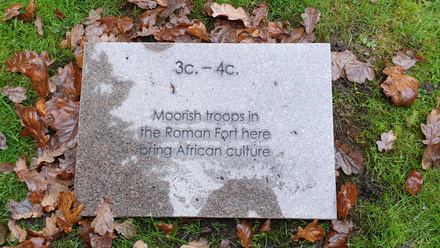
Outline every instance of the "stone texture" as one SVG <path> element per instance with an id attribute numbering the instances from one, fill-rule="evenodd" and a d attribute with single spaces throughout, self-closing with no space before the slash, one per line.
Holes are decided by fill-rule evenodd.
<path id="1" fill-rule="evenodd" d="M 330 46 L 326 44 L 165 44 L 155 43 L 87 43 L 85 51 L 80 116 L 75 192 L 81 204 L 86 205 L 82 215 L 92 215 L 103 196 L 112 199 L 117 216 L 145 216 L 230 217 L 334 219 L 336 214 L 332 109 Z"/>

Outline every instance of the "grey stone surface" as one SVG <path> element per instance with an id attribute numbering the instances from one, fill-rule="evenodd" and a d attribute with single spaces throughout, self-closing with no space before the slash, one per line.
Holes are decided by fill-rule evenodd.
<path id="1" fill-rule="evenodd" d="M 82 88 L 75 190 L 80 203 L 86 205 L 82 215 L 92 215 L 103 196 L 112 199 L 117 216 L 176 216 L 332 219 L 336 217 L 330 50 L 329 44 L 169 44 L 147 43 L 86 43 Z"/>

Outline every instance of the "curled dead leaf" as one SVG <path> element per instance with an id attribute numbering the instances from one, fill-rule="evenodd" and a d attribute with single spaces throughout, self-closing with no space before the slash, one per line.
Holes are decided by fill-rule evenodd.
<path id="1" fill-rule="evenodd" d="M 351 221 L 343 220 L 339 220 L 335 219 L 331 221 L 333 230 L 337 231 L 339 233 L 349 233 L 353 227 L 353 223 Z"/>
<path id="2" fill-rule="evenodd" d="M 264 222 L 260 229 L 261 232 L 267 232 L 271 231 L 271 222 L 269 218 L 266 222 Z"/>
<path id="3" fill-rule="evenodd" d="M 349 182 L 344 185 L 341 186 L 341 190 L 337 196 L 337 213 L 338 217 L 344 220 L 345 220 L 347 216 L 350 209 L 355 205 L 357 196 L 359 191 L 357 190 L 355 185 Z"/>
<path id="4" fill-rule="evenodd" d="M 305 9 L 305 13 L 301 14 L 301 18 L 302 17 L 304 21 L 300 23 L 306 28 L 306 33 L 310 35 L 313 31 L 315 27 L 316 23 L 318 23 L 321 18 L 321 13 L 314 7 L 309 7 Z"/>
<path id="5" fill-rule="evenodd" d="M 37 31 L 40 36 L 44 36 L 44 28 L 42 20 L 40 16 L 38 14 L 36 17 L 35 23 L 34 23 L 37 28 Z"/>
<path id="6" fill-rule="evenodd" d="M 231 248 L 230 241 L 228 240 L 222 240 L 219 247 L 217 248 Z"/>
<path id="7" fill-rule="evenodd" d="M 54 12 L 57 18 L 57 19 L 62 20 L 67 18 L 60 10 L 56 9 L 54 9 Z"/>
<path id="8" fill-rule="evenodd" d="M 96 247 L 97 248 L 111 248 L 112 246 L 112 242 L 116 237 L 117 236 L 112 233 L 107 233 L 104 235 L 103 236 L 98 234 L 92 233 L 90 233 L 90 243 L 92 248 Z"/>
<path id="9" fill-rule="evenodd" d="M 376 142 L 379 151 L 381 152 L 389 150 L 393 148 L 392 146 L 395 140 L 396 140 L 396 136 L 394 132 L 391 129 L 389 132 L 381 134 L 381 140 Z"/>
<path id="10" fill-rule="evenodd" d="M 254 246 L 254 245 L 251 241 L 250 243 L 250 239 L 252 239 L 254 235 L 251 224 L 246 221 L 247 220 L 244 220 L 241 222 L 242 223 L 237 225 L 237 229 L 238 231 L 237 235 L 241 240 L 241 244 L 242 244 L 244 248 L 248 248 Z"/>
<path id="11" fill-rule="evenodd" d="M 335 150 L 335 169 L 337 169 L 342 168 L 342 169 L 346 175 L 351 175 L 352 173 L 356 174 L 360 174 L 363 170 L 363 163 L 364 159 L 361 154 L 354 152 L 352 152 L 349 148 L 347 144 L 341 145 L 339 141 L 337 140 L 336 139 L 334 144 Z"/>
<path id="12" fill-rule="evenodd" d="M 15 165 L 11 163 L 10 163 L 2 162 L 4 163 L 0 163 L 0 171 L 2 171 L 2 174 L 5 175 L 9 174 L 14 172 L 14 169 Z"/>
<path id="13" fill-rule="evenodd" d="M 413 50 L 407 50 L 406 52 L 400 51 L 398 51 L 397 55 L 392 58 L 392 62 L 396 65 L 400 66 L 406 71 L 408 70 L 415 65 L 416 62 L 421 62 L 426 63 L 428 62 L 420 57 L 422 56 L 416 54 Z"/>
<path id="14" fill-rule="evenodd" d="M 15 112 L 19 117 L 23 123 L 26 128 L 19 133 L 24 136 L 30 136 L 36 140 L 36 144 L 34 144 L 38 147 L 46 147 L 51 136 L 46 135 L 47 131 L 47 127 L 42 119 L 38 114 L 36 109 L 32 107 L 26 107 L 20 104 L 15 104 Z"/>
<path id="15" fill-rule="evenodd" d="M 10 19 L 14 17 L 19 15 L 21 13 L 20 10 L 23 6 L 19 3 L 14 3 L 5 10 L 5 13 L 4 11 L 5 17 L 1 19 L 3 20 L 1 21 L 5 21 Z"/>
<path id="16" fill-rule="evenodd" d="M 422 131 L 424 134 L 426 138 L 423 142 L 425 145 L 429 145 L 436 144 L 440 142 L 440 111 L 439 106 L 440 102 L 440 98 L 437 98 L 437 104 L 436 106 L 427 117 L 427 124 L 422 123 L 421 126 Z"/>
<path id="17" fill-rule="evenodd" d="M 195 36 L 200 39 L 207 41 L 211 40 L 210 39 L 205 26 L 202 21 L 196 21 L 193 26 L 188 27 L 187 32 L 189 34 Z"/>
<path id="18" fill-rule="evenodd" d="M 27 6 L 24 14 L 20 14 L 18 18 L 19 20 L 23 20 L 29 22 L 31 22 L 31 18 L 34 17 L 34 11 L 38 5 L 34 3 L 34 0 L 31 0 Z"/>
<path id="19" fill-rule="evenodd" d="M 57 226 L 57 215 L 54 213 L 52 213 L 51 217 L 46 217 L 45 221 L 46 225 L 43 229 L 39 231 L 35 231 L 30 229 L 27 230 L 28 235 L 35 237 L 41 237 L 48 241 L 49 242 L 52 240 L 57 238 L 61 231 Z"/>
<path id="20" fill-rule="evenodd" d="M 10 237 L 7 239 L 12 242 L 16 240 L 17 240 L 21 243 L 26 239 L 27 233 L 27 232 L 18 225 L 14 219 L 10 219 L 8 222 L 8 227 L 11 233 Z"/>
<path id="21" fill-rule="evenodd" d="M 3 150 L 7 149 L 8 145 L 7 147 L 7 142 L 6 137 L 3 133 L 3 132 L 0 131 L 0 151 Z M 1 166 L 0 169 L 2 168 Z M 5 166 L 4 168 L 6 168 Z"/>
<path id="22" fill-rule="evenodd" d="M 302 238 L 308 240 L 308 241 L 313 243 L 318 240 L 321 240 L 325 235 L 325 233 L 323 227 L 317 224 L 318 220 L 316 219 L 311 223 L 307 225 L 305 229 L 298 227 L 298 233 L 292 236 L 292 239 L 297 242 L 298 240 Z"/>
<path id="23" fill-rule="evenodd" d="M 421 189 L 421 187 L 423 183 L 423 178 L 420 172 L 413 168 L 413 171 L 409 173 L 408 172 L 407 183 L 407 191 L 412 195 L 414 195 L 418 193 Z"/>
<path id="24" fill-rule="evenodd" d="M 380 86 L 383 88 L 385 95 L 391 97 L 391 101 L 398 106 L 409 106 L 413 104 L 414 100 L 418 98 L 418 88 L 419 82 L 413 77 L 409 76 L 402 73 L 403 69 L 401 66 L 397 66 L 391 67 L 387 62 L 387 67 L 382 71 L 389 76 Z"/>
<path id="25" fill-rule="evenodd" d="M 109 203 L 109 202 L 113 202 L 109 199 L 105 198 L 103 198 L 95 211 L 96 217 L 91 224 L 91 227 L 94 228 L 95 232 L 101 235 L 105 235 L 107 232 L 112 233 L 113 233 L 114 227 L 114 214 Z"/>
<path id="26" fill-rule="evenodd" d="M 133 247 L 134 248 L 148 248 L 148 246 L 144 241 L 140 240 L 136 241 Z"/>
<path id="27" fill-rule="evenodd" d="M 171 237 L 173 232 L 174 232 L 174 225 L 172 224 L 161 223 L 157 223 L 156 226 L 158 229 L 164 231 L 165 235 L 169 238 Z"/>
<path id="28" fill-rule="evenodd" d="M 145 9 L 152 9 L 156 8 L 157 5 L 157 1 L 151 0 L 129 0 L 127 1 L 135 4 L 139 6 L 140 8 Z"/>
<path id="29" fill-rule="evenodd" d="M 114 224 L 114 228 L 117 232 L 123 236 L 128 239 L 130 239 L 135 235 L 137 234 L 137 228 L 133 223 L 134 220 L 131 218 L 127 218 L 129 219 L 124 220 L 124 222 Z"/>
<path id="30" fill-rule="evenodd" d="M 9 199 L 9 201 L 7 204 L 7 209 L 12 212 L 11 214 L 11 218 L 16 219 L 14 220 L 33 218 L 37 218 L 42 216 L 43 214 L 43 207 L 38 203 L 32 203 L 30 200 L 30 193 L 28 193 L 28 195 L 24 201 L 20 202 L 16 202 L 12 199 Z"/>
<path id="31" fill-rule="evenodd" d="M 346 248 L 348 247 L 345 243 L 350 234 L 351 233 L 339 233 L 336 231 L 332 230 L 327 236 L 325 243 L 325 248 Z"/>
<path id="32" fill-rule="evenodd" d="M 58 207 L 63 215 L 64 216 L 58 216 L 57 221 L 58 223 L 66 233 L 71 232 L 73 231 L 72 224 L 77 222 L 81 220 L 81 216 L 78 216 L 80 212 L 84 209 L 84 205 L 80 205 L 77 207 L 72 209 L 73 205 L 77 203 L 77 201 L 76 197 L 73 193 L 72 191 L 65 192 L 67 193 L 62 192 L 59 194 L 58 203 Z"/>
<path id="33" fill-rule="evenodd" d="M 228 18 L 228 20 L 237 20 L 242 21 L 245 26 L 247 27 L 251 27 L 253 25 L 250 21 L 249 17 L 246 12 L 242 7 L 235 8 L 231 5 L 230 4 L 226 4 L 218 5 L 220 4 L 214 2 L 213 4 L 212 2 L 211 8 L 213 12 L 212 16 L 214 17 L 223 16 Z"/>
<path id="34" fill-rule="evenodd" d="M 8 97 L 12 102 L 16 103 L 20 103 L 28 98 L 25 95 L 27 91 L 24 87 L 16 87 L 16 88 L 8 86 L 4 86 L 1 88 L 2 94 L 2 95 Z"/>
<path id="35" fill-rule="evenodd" d="M 93 24 L 94 23 L 101 18 L 101 14 L 103 13 L 103 9 L 100 8 L 95 10 L 91 9 L 89 12 L 89 16 L 85 19 L 89 20 L 87 21 L 82 22 L 82 24 L 87 25 Z"/>

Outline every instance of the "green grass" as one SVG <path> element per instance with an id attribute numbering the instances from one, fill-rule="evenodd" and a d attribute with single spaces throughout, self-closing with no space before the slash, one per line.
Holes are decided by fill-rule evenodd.
<path id="1" fill-rule="evenodd" d="M 438 86 L 440 79 L 440 1 L 395 0 L 372 3 L 368 0 L 311 0 L 303 1 L 281 0 L 268 0 L 270 21 L 283 21 L 294 27 L 300 27 L 301 15 L 306 7 L 314 6 L 322 12 L 322 18 L 316 28 L 318 40 L 344 42 L 361 60 L 375 59 L 376 76 L 374 82 L 367 82 L 362 85 L 349 84 L 344 91 L 336 86 L 342 82 L 335 83 L 333 98 L 336 116 L 335 123 L 344 129 L 353 150 L 363 153 L 365 170 L 363 174 L 349 177 L 341 175 L 338 185 L 346 181 L 354 181 L 361 191 L 356 206 L 349 216 L 354 223 L 353 237 L 346 242 L 353 247 L 440 247 L 440 171 L 432 169 L 421 170 L 421 160 L 425 146 L 422 142 L 424 138 L 419 125 L 426 122 L 426 116 L 436 104 L 436 98 L 440 93 Z M 0 23 L 0 85 L 23 86 L 29 90 L 25 106 L 33 105 L 38 95 L 32 90 L 28 79 L 20 74 L 6 72 L 6 59 L 12 58 L 14 51 L 33 50 L 39 52 L 47 50 L 51 59 L 56 59 L 49 74 L 54 75 L 59 68 L 75 60 L 69 49 L 61 49 L 60 44 L 65 35 L 75 24 L 84 20 L 90 9 L 105 8 L 106 15 L 137 16 L 142 10 L 122 0 L 71 0 L 67 1 L 47 0 L 35 0 L 39 6 L 34 13 L 42 17 L 45 28 L 44 38 L 38 35 L 35 26 L 15 19 Z M 130 241 L 120 236 L 114 242 L 114 247 L 132 247 L 136 240 L 141 239 L 152 247 L 177 247 L 203 236 L 210 241 L 212 247 L 218 246 L 222 239 L 230 239 L 235 247 L 240 247 L 236 234 L 235 225 L 241 220 L 206 220 L 178 225 L 181 219 L 171 218 L 160 219 L 146 218 L 136 218 L 134 222 L 140 232 Z M 383 94 L 379 85 L 386 78 L 382 71 L 385 66 L 384 57 L 390 62 L 398 50 L 415 49 L 430 63 L 418 63 L 407 73 L 419 80 L 421 88 L 419 98 L 411 107 L 396 107 Z M 30 160 L 36 154 L 33 141 L 28 137 L 20 137 L 21 124 L 14 112 L 14 104 L 4 96 L 0 96 L 0 129 L 7 137 L 9 148 L 0 152 L 0 162 L 14 163 L 22 153 Z M 253 239 L 257 247 L 290 247 L 298 244 L 290 239 L 290 230 L 306 226 L 309 221 L 295 220 L 273 220 L 272 232 L 260 234 L 259 229 L 264 220 L 251 220 L 257 235 Z M 21 200 L 26 196 L 26 185 L 18 180 L 15 175 L 0 175 L 0 222 L 6 223 L 10 214 L 5 209 L 8 199 Z M 406 193 L 406 177 L 413 167 L 422 172 L 424 182 L 421 192 L 414 196 Z M 398 135 L 393 150 L 380 153 L 375 143 L 383 132 L 387 132 L 392 129 Z M 77 228 L 73 232 L 54 243 L 53 247 L 83 247 Z M 223 0 L 218 3 L 230 3 L 237 7 L 242 6 L 250 13 L 264 1 Z M 154 224 L 162 221 L 175 224 L 176 230 L 169 240 Z M 212 23 L 212 19 L 206 19 L 202 13 L 203 0 L 195 0 L 191 18 L 203 19 L 207 23 Z M 28 1 L 5 0 L 0 3 L 0 13 L 16 1 L 26 6 Z M 68 19 L 58 20 L 52 12 L 56 8 L 66 15 Z M 213 231 L 211 235 L 200 235 L 201 231 L 209 226 Z M 328 220 L 321 222 L 328 234 L 330 228 Z M 435 86 L 431 95 L 427 90 L 427 85 Z M 309 242 L 301 240 L 300 245 L 311 246 Z M 22 225 L 29 223 L 22 220 Z"/>

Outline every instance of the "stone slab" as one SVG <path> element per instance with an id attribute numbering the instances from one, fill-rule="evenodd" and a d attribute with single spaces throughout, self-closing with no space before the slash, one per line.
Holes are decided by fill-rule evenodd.
<path id="1" fill-rule="evenodd" d="M 150 43 L 87 43 L 85 49 L 75 184 L 75 193 L 80 203 L 86 205 L 82 215 L 92 215 L 103 196 L 114 200 L 113 208 L 118 216 L 172 216 L 199 217 L 336 219 L 336 194 L 335 190 L 330 44 L 172 44 Z"/>

